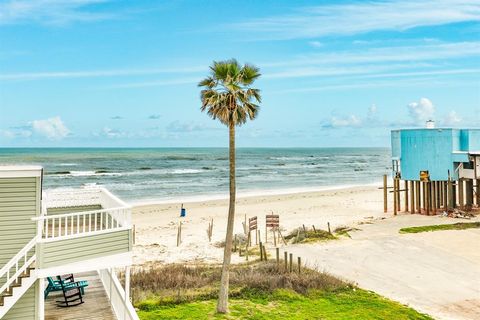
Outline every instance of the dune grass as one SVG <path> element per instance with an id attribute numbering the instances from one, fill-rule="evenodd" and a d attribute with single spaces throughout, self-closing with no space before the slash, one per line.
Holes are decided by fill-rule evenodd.
<path id="1" fill-rule="evenodd" d="M 220 268 L 216 266 L 193 266 L 171 265 L 150 268 L 132 274 L 132 287 L 134 291 L 135 305 L 141 320 L 166 319 L 302 319 L 432 319 L 428 316 L 421 314 L 410 308 L 384 298 L 374 293 L 359 289 L 351 284 L 338 279 L 328 274 L 306 269 L 300 274 L 285 272 L 273 262 L 261 263 L 253 263 L 231 266 L 230 315 L 215 314 Z"/>
<path id="2" fill-rule="evenodd" d="M 398 231 L 401 233 L 413 233 L 430 232 L 434 231 L 453 230 L 462 230 L 474 228 L 480 228 L 480 222 L 472 222 L 468 223 L 457 223 L 453 224 L 435 225 L 412 227 L 403 228 Z"/>

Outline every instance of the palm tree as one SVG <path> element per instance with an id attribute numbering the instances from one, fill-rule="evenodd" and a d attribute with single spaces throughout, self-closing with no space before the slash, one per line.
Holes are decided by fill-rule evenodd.
<path id="1" fill-rule="evenodd" d="M 222 313 L 228 313 L 229 269 L 231 258 L 232 242 L 234 225 L 235 209 L 236 188 L 235 179 L 235 127 L 246 123 L 248 119 L 253 120 L 257 115 L 260 107 L 256 104 L 261 102 L 260 90 L 256 89 L 250 87 L 256 79 L 260 76 L 259 69 L 252 65 L 246 64 L 242 66 L 234 59 L 212 63 L 210 75 L 199 83 L 198 86 L 203 88 L 201 91 L 201 98 L 202 104 L 201 111 L 206 111 L 209 116 L 218 120 L 229 128 L 229 164 L 230 162 L 229 185 L 230 197 L 225 245 L 220 287 L 219 296 L 217 307 L 217 312 Z"/>

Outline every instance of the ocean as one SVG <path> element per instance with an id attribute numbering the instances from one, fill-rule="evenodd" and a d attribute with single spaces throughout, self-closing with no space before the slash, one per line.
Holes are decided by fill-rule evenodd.
<path id="1" fill-rule="evenodd" d="M 161 202 L 224 198 L 228 196 L 228 149 L 224 148 L 0 148 L 0 165 L 36 164 L 44 167 L 44 189 L 61 189 L 85 186 L 104 186 L 123 199 L 132 203 L 147 202 Z M 390 174 L 390 149 L 384 148 L 237 148 L 237 190 L 239 195 L 272 194 L 319 190 L 380 183 L 383 174 Z"/>

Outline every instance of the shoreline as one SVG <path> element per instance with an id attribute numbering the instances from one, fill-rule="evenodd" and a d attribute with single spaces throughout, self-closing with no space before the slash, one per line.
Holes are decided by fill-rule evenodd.
<path id="1" fill-rule="evenodd" d="M 302 187 L 275 189 L 262 189 L 238 192 L 237 193 L 237 200 L 242 199 L 259 197 L 278 196 L 282 195 L 283 196 L 323 192 L 334 191 L 338 191 L 358 188 L 381 187 L 383 183 L 380 181 L 364 184 L 354 184 L 336 185 L 328 186 Z M 227 192 L 223 194 L 214 194 L 210 195 L 206 194 L 202 195 L 194 195 L 182 197 L 158 199 L 125 201 L 131 206 L 136 207 L 184 203 L 189 203 L 187 204 L 202 202 L 208 202 L 226 200 L 230 199 Z"/>

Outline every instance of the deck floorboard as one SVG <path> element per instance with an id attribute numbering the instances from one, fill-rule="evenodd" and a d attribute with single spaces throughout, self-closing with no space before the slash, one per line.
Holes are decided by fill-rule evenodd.
<path id="1" fill-rule="evenodd" d="M 55 300 L 56 301 L 64 297 L 61 292 L 51 292 L 45 302 L 45 320 L 88 320 L 92 319 L 117 320 L 112 309 L 106 293 L 99 277 L 96 272 L 74 274 L 76 281 L 83 280 L 88 280 L 89 286 L 85 288 L 84 303 L 77 306 L 66 308 L 57 307 Z"/>

